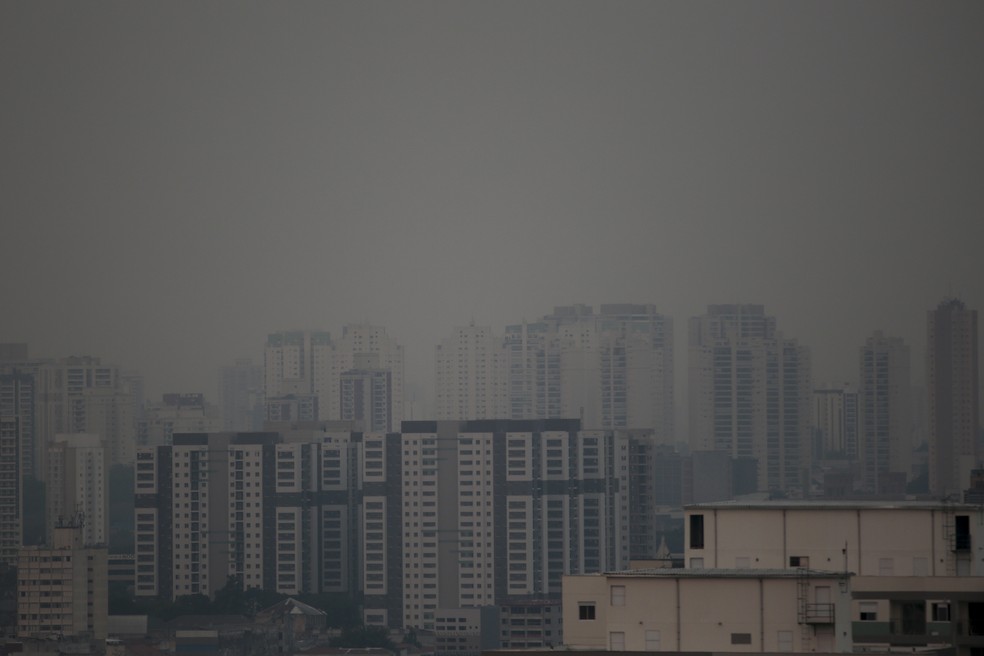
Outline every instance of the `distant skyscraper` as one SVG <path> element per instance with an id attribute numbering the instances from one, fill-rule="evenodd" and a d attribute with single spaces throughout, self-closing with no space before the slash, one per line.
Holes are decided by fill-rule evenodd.
<path id="1" fill-rule="evenodd" d="M 177 433 L 198 433 L 215 431 L 219 428 L 220 422 L 217 408 L 206 401 L 202 393 L 169 393 L 163 395 L 161 402 L 147 404 L 144 409 L 143 418 L 138 423 L 138 446 L 157 446 L 171 444 L 172 436 Z"/>
<path id="2" fill-rule="evenodd" d="M 719 450 L 728 452 L 735 458 L 754 458 L 757 462 L 759 491 L 782 491 L 796 495 L 805 494 L 811 458 L 811 383 L 809 350 L 794 340 L 786 339 L 777 331 L 775 318 L 766 315 L 762 305 L 710 305 L 705 315 L 691 319 L 689 340 L 690 360 L 690 415 L 691 447 L 695 450 Z"/>
<path id="3" fill-rule="evenodd" d="M 392 405 L 392 372 L 388 369 L 378 368 L 378 354 L 362 354 L 355 359 L 355 367 L 342 373 L 340 377 L 340 420 L 357 422 L 358 429 L 370 432 L 390 432 L 400 427 L 393 426 L 391 417 Z"/>
<path id="4" fill-rule="evenodd" d="M 456 328 L 451 336 L 436 348 L 436 417 L 440 420 L 490 419 L 505 416 L 507 411 L 507 394 L 504 368 L 505 362 L 501 338 L 494 334 L 490 327 L 470 325 Z"/>
<path id="5" fill-rule="evenodd" d="M 673 372 L 673 327 L 671 318 L 659 313 L 653 305 L 625 304 L 603 304 L 597 314 L 589 305 L 558 306 L 553 313 L 536 322 L 507 326 L 504 341 L 505 365 L 509 415 L 512 419 L 579 417 L 587 429 L 650 429 L 658 442 L 667 443 L 674 441 Z"/>
<path id="6" fill-rule="evenodd" d="M 847 385 L 835 387 L 825 387 L 813 390 L 813 427 L 815 440 L 814 453 L 816 457 L 824 459 L 839 459 L 856 460 L 858 456 L 858 435 L 859 431 L 858 394 Z"/>
<path id="7" fill-rule="evenodd" d="M 978 453 L 979 407 L 979 379 L 977 311 L 968 309 L 959 299 L 946 299 L 927 314 L 928 395 L 930 420 L 929 443 L 929 465 L 930 493 L 940 496 L 960 493 L 969 486 L 970 473 L 980 461 L 982 455 Z"/>
<path id="8" fill-rule="evenodd" d="M 10 565 L 16 564 L 18 550 L 21 546 L 23 533 L 23 515 L 21 455 L 20 450 L 21 446 L 19 422 L 17 416 L 0 416 L 0 563 Z"/>
<path id="9" fill-rule="evenodd" d="M 47 536 L 55 535 L 55 528 L 66 523 L 71 523 L 80 527 L 83 546 L 108 545 L 108 482 L 107 457 L 103 442 L 97 434 L 60 434 L 48 449 L 46 487 L 46 512 Z"/>
<path id="10" fill-rule="evenodd" d="M 220 367 L 220 396 L 219 405 L 223 431 L 256 431 L 262 429 L 264 418 L 264 373 L 262 365 L 254 364 L 249 358 L 237 359 L 234 365 Z"/>
<path id="11" fill-rule="evenodd" d="M 912 454 L 910 408 L 911 399 L 909 347 L 899 338 L 886 336 L 877 330 L 860 349 L 859 376 L 859 398 L 860 402 L 862 483 L 866 492 L 877 493 L 883 492 L 880 480 L 889 472 L 901 473 L 911 478 Z"/>
<path id="12" fill-rule="evenodd" d="M 377 358 L 378 368 L 389 370 L 391 380 L 390 423 L 397 427 L 403 418 L 403 388 L 404 356 L 403 347 L 387 335 L 383 327 L 358 324 L 345 326 L 340 340 L 333 340 L 328 332 L 287 332 L 275 333 L 268 336 L 264 358 L 265 392 L 267 399 L 313 396 L 317 397 L 318 418 L 322 420 L 341 420 L 341 378 L 343 373 L 355 368 L 357 356 L 371 354 Z"/>

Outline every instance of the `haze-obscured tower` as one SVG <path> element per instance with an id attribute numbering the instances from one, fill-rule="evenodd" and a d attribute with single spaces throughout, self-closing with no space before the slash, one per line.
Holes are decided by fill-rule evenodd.
<path id="1" fill-rule="evenodd" d="M 929 439 L 929 471 L 930 493 L 939 496 L 961 493 L 963 489 L 969 486 L 970 472 L 980 460 L 977 444 L 979 421 L 977 325 L 977 311 L 968 309 L 959 299 L 946 299 L 927 314 L 927 378 L 930 422 Z"/>
<path id="2" fill-rule="evenodd" d="M 275 333 L 268 336 L 264 357 L 265 394 L 267 399 L 267 414 L 270 419 L 270 400 L 301 399 L 311 408 L 316 406 L 319 420 L 338 420 L 342 418 L 341 397 L 341 374 L 356 368 L 356 359 L 363 355 L 373 355 L 378 363 L 378 368 L 390 371 L 390 394 L 389 422 L 396 427 L 403 419 L 403 390 L 404 356 L 403 347 L 387 334 L 385 328 L 366 324 L 351 324 L 344 327 L 341 339 L 333 340 L 329 333 L 296 331 Z"/>
<path id="3" fill-rule="evenodd" d="M 587 429 L 649 429 L 659 443 L 674 441 L 673 416 L 673 326 L 671 318 L 660 314 L 652 304 L 603 304 L 597 314 L 590 305 L 577 305 L 555 307 L 553 313 L 536 322 L 507 326 L 504 341 L 509 417 L 515 419 L 579 417 Z"/>
<path id="4" fill-rule="evenodd" d="M 908 479 L 911 473 L 912 457 L 910 410 L 910 361 L 909 348 L 901 338 L 885 336 L 881 331 L 876 331 L 861 348 L 859 361 L 862 483 L 865 492 L 877 494 L 884 491 L 882 479 L 890 472 L 904 475 Z"/>
<path id="5" fill-rule="evenodd" d="M 501 338 L 494 334 L 491 327 L 470 325 L 456 328 L 451 336 L 435 349 L 436 367 L 436 417 L 440 420 L 450 420 L 491 419 L 506 416 L 507 396 L 504 365 L 505 361 Z"/>
<path id="6" fill-rule="evenodd" d="M 54 536 L 56 527 L 69 523 L 78 525 L 82 546 L 106 546 L 108 542 L 109 511 L 107 454 L 100 436 L 92 434 L 59 434 L 48 450 L 46 488 L 46 513 L 47 535 Z"/>
<path id="7" fill-rule="evenodd" d="M 264 371 L 262 365 L 253 363 L 250 358 L 239 358 L 233 365 L 220 367 L 220 396 L 219 405 L 223 431 L 255 431 L 262 429 L 264 417 Z"/>
<path id="8" fill-rule="evenodd" d="M 780 491 L 793 495 L 804 495 L 811 458 L 811 374 L 809 349 L 784 336 L 777 330 L 775 317 L 766 316 L 763 305 L 710 305 L 705 315 L 691 319 L 689 340 L 690 360 L 690 411 L 691 447 L 695 450 L 717 450 L 729 452 L 733 458 L 755 458 L 758 469 L 758 490 L 763 491 Z"/>

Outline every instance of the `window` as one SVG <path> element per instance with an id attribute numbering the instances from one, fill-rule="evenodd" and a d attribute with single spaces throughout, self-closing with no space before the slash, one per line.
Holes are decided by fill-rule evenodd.
<path id="1" fill-rule="evenodd" d="M 625 651 L 625 632 L 610 632 L 610 645 L 609 649 L 612 651 Z"/>
<path id="2" fill-rule="evenodd" d="M 790 556 L 789 561 L 789 566 L 799 568 L 809 568 L 809 558 L 804 556 Z"/>
<path id="3" fill-rule="evenodd" d="M 611 606 L 625 606 L 625 597 L 626 591 L 624 585 L 613 585 L 611 588 Z"/>
<path id="4" fill-rule="evenodd" d="M 950 604 L 946 602 L 932 602 L 932 621 L 937 622 L 950 622 Z"/>
<path id="5" fill-rule="evenodd" d="M 661 636 L 659 630 L 649 629 L 645 631 L 645 649 L 648 651 L 661 651 Z"/>
<path id="6" fill-rule="evenodd" d="M 731 645 L 751 645 L 751 633 L 731 633 Z"/>
<path id="7" fill-rule="evenodd" d="M 793 632 L 786 630 L 777 631 L 777 645 L 779 653 L 791 653 L 793 650 Z"/>
<path id="8" fill-rule="evenodd" d="M 689 544 L 692 549 L 704 549 L 704 516 L 700 514 L 690 515 L 690 535 Z"/>
<path id="9" fill-rule="evenodd" d="M 579 602 L 579 620 L 595 620 L 595 606 L 594 602 Z"/>
<path id="10" fill-rule="evenodd" d="M 877 602 L 860 602 L 859 606 L 860 608 L 860 615 L 859 619 L 862 621 L 877 621 Z"/>

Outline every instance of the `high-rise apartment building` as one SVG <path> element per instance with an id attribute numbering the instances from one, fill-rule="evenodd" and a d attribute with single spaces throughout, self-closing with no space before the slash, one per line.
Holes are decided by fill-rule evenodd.
<path id="1" fill-rule="evenodd" d="M 341 378 L 343 373 L 357 368 L 356 363 L 366 356 L 372 356 L 377 363 L 376 368 L 390 371 L 390 391 L 389 425 L 398 426 L 403 416 L 403 390 L 404 356 L 403 347 L 386 334 L 385 328 L 362 324 L 344 326 L 341 339 L 333 340 L 328 332 L 305 332 L 301 331 L 274 333 L 268 336 L 264 357 L 265 394 L 267 399 L 316 397 L 319 420 L 337 420 L 342 418 Z"/>
<path id="2" fill-rule="evenodd" d="M 236 359 L 235 365 L 221 367 L 219 374 L 219 389 L 220 395 L 219 406 L 223 431 L 257 431 L 262 429 L 264 418 L 264 373 L 262 365 L 253 363 L 249 358 Z"/>
<path id="3" fill-rule="evenodd" d="M 107 456 L 104 443 L 98 434 L 59 434 L 48 448 L 46 484 L 46 522 L 48 535 L 54 535 L 55 527 L 70 523 L 79 526 L 81 541 L 84 546 L 108 545 L 109 531 L 108 511 L 109 505 Z"/>
<path id="4" fill-rule="evenodd" d="M 981 460 L 978 445 L 979 417 L 979 377 L 977 311 L 968 309 L 959 299 L 946 299 L 927 314 L 928 393 L 930 422 L 929 441 L 929 471 L 930 493 L 939 496 L 961 493 L 969 484 L 971 471 Z"/>
<path id="5" fill-rule="evenodd" d="M 705 315 L 691 319 L 689 340 L 690 362 L 690 415 L 691 447 L 695 450 L 716 450 L 729 452 L 734 458 L 753 458 L 758 462 L 758 490 L 800 495 L 806 494 L 811 455 L 811 397 L 810 356 L 807 348 L 784 336 L 776 329 L 776 318 L 766 315 L 763 305 L 710 305 Z"/>
<path id="6" fill-rule="evenodd" d="M 340 420 L 354 422 L 358 429 L 370 432 L 391 432 L 394 428 L 392 421 L 392 372 L 388 369 L 379 368 L 377 354 L 365 354 L 356 358 L 355 367 L 342 373 L 340 377 Z"/>
<path id="7" fill-rule="evenodd" d="M 366 623 L 431 630 L 439 614 L 455 609 L 560 599 L 561 576 L 573 572 L 595 572 L 627 566 L 629 554 L 628 438 L 605 431 L 581 431 L 578 420 L 404 421 L 402 434 L 365 436 L 363 463 L 364 599 Z"/>
<path id="8" fill-rule="evenodd" d="M 509 416 L 515 419 L 561 417 L 579 417 L 587 429 L 650 429 L 659 442 L 668 443 L 674 440 L 673 373 L 673 327 L 671 318 L 659 313 L 653 305 L 627 304 L 602 304 L 597 314 L 589 305 L 559 306 L 538 322 L 507 326 L 504 344 Z"/>
<path id="9" fill-rule="evenodd" d="M 507 393 L 505 373 L 505 360 L 501 337 L 495 334 L 490 327 L 471 325 L 455 328 L 452 335 L 436 348 L 436 417 L 440 420 L 488 419 L 505 416 L 507 409 Z"/>
<path id="10" fill-rule="evenodd" d="M 21 466 L 21 446 L 19 420 L 16 416 L 0 416 L 0 564 L 11 565 L 16 563 L 18 550 L 22 546 L 23 530 L 23 478 Z"/>
<path id="11" fill-rule="evenodd" d="M 909 348 L 901 338 L 887 336 L 877 330 L 860 349 L 859 368 L 859 395 L 860 407 L 862 484 L 865 492 L 879 494 L 884 490 L 882 479 L 890 472 L 911 478 L 912 456 L 910 408 L 911 401 Z"/>
<path id="12" fill-rule="evenodd" d="M 355 591 L 358 556 L 356 519 L 359 490 L 355 474 L 359 434 L 312 431 L 286 439 L 279 432 L 174 434 L 172 444 L 139 449 L 135 475 L 136 595 L 172 598 L 188 594 L 214 595 L 232 576 L 243 589 L 260 588 L 287 594 Z"/>

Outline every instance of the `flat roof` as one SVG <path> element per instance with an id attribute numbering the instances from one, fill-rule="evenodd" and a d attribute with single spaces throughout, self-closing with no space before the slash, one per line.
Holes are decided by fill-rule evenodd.
<path id="1" fill-rule="evenodd" d="M 849 500 L 732 500 L 728 501 L 697 503 L 684 506 L 684 510 L 717 509 L 769 510 L 782 509 L 811 510 L 961 510 L 984 510 L 984 506 L 952 502 L 948 503 L 936 500 L 867 501 Z"/>
<path id="2" fill-rule="evenodd" d="M 721 578 L 746 579 L 769 578 L 839 578 L 853 574 L 849 572 L 795 568 L 791 569 L 765 569 L 743 568 L 738 569 L 708 568 L 691 569 L 679 568 L 647 568 L 643 569 L 611 571 L 599 574 L 588 574 L 582 576 L 595 576 L 637 578 Z"/>

